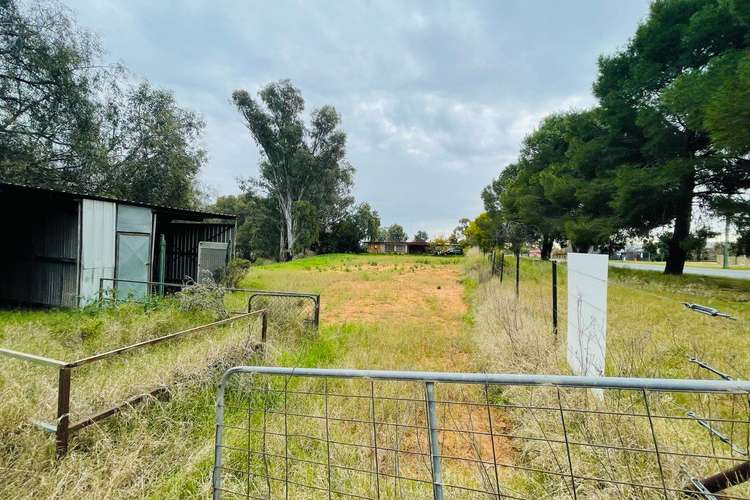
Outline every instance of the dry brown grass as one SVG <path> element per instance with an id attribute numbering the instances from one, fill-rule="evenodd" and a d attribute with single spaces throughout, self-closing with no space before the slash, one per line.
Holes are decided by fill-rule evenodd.
<path id="1" fill-rule="evenodd" d="M 77 436 L 72 453 L 58 465 L 52 461 L 52 441 L 27 423 L 49 386 L 42 383 L 11 386 L 4 377 L 1 396 L 23 394 L 11 405 L 0 405 L 0 430 L 4 437 L 0 462 L 0 497 L 203 497 L 208 494 L 213 440 L 213 397 L 218 374 L 225 363 L 267 363 L 272 365 L 413 370 L 566 373 L 563 354 L 564 328 L 556 341 L 551 331 L 548 281 L 542 266 L 525 270 L 519 300 L 514 297 L 512 281 L 488 280 L 486 261 L 467 256 L 465 273 L 459 259 L 376 256 L 328 256 L 253 268 L 242 285 L 250 288 L 304 290 L 322 294 L 321 332 L 316 336 L 296 327 L 296 321 L 274 320 L 266 358 L 244 358 L 243 353 L 219 345 L 186 342 L 183 348 L 166 348 L 150 361 L 146 358 L 92 376 L 89 394 L 104 391 L 101 399 L 92 398 L 90 408 L 139 388 L 149 379 L 177 382 L 170 401 L 155 401 L 105 421 Z M 678 300 L 691 299 L 746 315 L 748 292 L 724 284 L 714 292 L 703 282 L 652 282 L 638 274 L 616 272 L 611 281 L 608 374 L 668 376 L 699 375 L 683 356 L 697 353 L 734 375 L 750 369 L 748 350 L 729 351 L 727 344 L 748 335 L 746 323 L 722 323 L 682 309 Z M 556 470 L 567 467 L 563 446 L 496 437 L 493 447 L 486 435 L 490 423 L 481 410 L 455 406 L 452 410 L 441 409 L 440 424 L 480 433 L 468 441 L 458 433 L 440 432 L 440 442 L 447 455 L 488 458 L 494 451 L 498 461 Z M 13 334 L 13 346 L 34 345 L 50 356 L 69 349 L 90 350 L 91 331 L 107 331 L 119 342 L 129 333 L 145 339 L 183 317 L 154 312 L 144 323 L 134 314 L 96 326 L 100 316 L 82 317 L 63 328 L 40 315 L 27 322 L 3 321 Z M 570 417 L 571 435 L 579 439 L 648 447 L 652 441 L 642 418 Z M 577 452 L 575 459 L 581 471 L 598 477 L 643 478 L 653 482 L 654 462 L 611 452 Z M 496 408 L 491 411 L 495 432 L 559 437 L 559 415 Z M 527 497 L 569 497 L 569 485 L 562 480 L 500 468 L 500 480 L 507 492 Z M 674 449 L 710 452 L 710 444 L 695 423 L 656 424 L 659 438 Z M 707 399 L 658 397 L 652 401 L 654 411 L 683 415 L 686 408 L 719 414 L 744 411 L 740 401 L 731 406 Z M 531 390 L 517 388 L 491 392 L 492 403 L 557 405 L 557 393 L 544 388 Z M 490 490 L 494 480 L 485 468 L 455 465 L 445 470 L 448 480 Z M 377 408 L 378 417 L 405 422 L 424 421 L 423 405 L 384 403 Z M 399 434 L 378 429 L 380 443 L 398 443 L 405 451 L 425 450 L 426 436 L 415 429 Z M 685 464 L 694 475 L 715 472 L 715 465 L 688 459 L 664 459 L 669 479 L 682 485 L 681 466 Z M 645 497 L 651 493 L 582 482 L 579 497 Z M 439 386 L 440 397 L 461 401 L 482 401 L 482 388 Z M 587 391 L 562 391 L 565 406 L 600 408 Z M 423 386 L 395 383 L 379 394 L 423 398 Z M 369 418 L 368 408 L 356 399 L 337 401 L 335 412 Z M 342 472 L 335 480 L 342 489 L 362 487 L 373 479 Z M 605 399 L 604 408 L 643 410 L 641 399 Z M 369 436 L 369 430 L 341 424 L 333 432 L 338 439 Z M 429 478 L 423 459 L 401 462 L 403 472 Z M 293 450 L 301 456 L 323 460 L 324 448 L 298 443 Z M 413 484 L 399 490 L 401 498 L 428 496 L 430 490 Z M 372 466 L 367 454 L 341 451 L 340 460 Z M 302 398 L 294 403 L 302 411 L 320 411 L 320 400 Z M 370 386 L 342 382 L 328 388 L 366 392 Z M 323 481 L 324 471 L 301 467 L 296 474 Z M 561 275 L 560 325 L 565 325 L 564 279 Z M 380 456 L 381 471 L 395 470 L 392 458 Z M 297 390 L 321 388 L 313 382 L 299 382 Z M 300 423 L 299 431 L 320 432 L 320 427 Z M 745 429 L 731 429 L 738 442 L 745 438 Z M 386 484 L 384 497 L 392 497 L 397 488 Z M 50 333 L 46 338 L 29 334 L 39 328 Z M 30 382 L 34 373 L 26 367 L 25 382 Z M 314 496 L 298 490 L 296 498 Z M 236 296 L 237 308 L 245 304 Z"/>
<path id="2" fill-rule="evenodd" d="M 204 415 L 212 410 L 211 395 L 216 378 L 228 367 L 246 361 L 258 339 L 258 318 L 252 317 L 72 370 L 71 423 L 159 387 L 168 388 L 169 401 L 154 399 L 86 428 L 73 436 L 69 455 L 59 462 L 54 461 L 54 440 L 31 424 L 32 418 L 54 422 L 57 392 L 57 370 L 1 357 L 0 394 L 0 472 L 0 498 L 142 496 L 156 479 L 164 476 L 202 445 L 196 439 L 196 430 L 205 427 Z M 3 332 L 4 345 L 24 350 L 24 338 L 32 337 L 29 347 L 44 346 L 42 353 L 69 361 L 114 347 L 111 338 L 130 343 L 210 321 L 211 315 L 182 313 L 174 304 L 164 303 L 160 309 L 145 312 L 142 306 L 126 305 L 99 313 L 57 312 L 48 313 L 81 328 L 78 332 L 56 332 L 55 321 L 33 312 L 27 318 L 42 318 L 41 322 L 24 320 L 23 313 L 14 313 L 14 321 Z M 98 325 L 94 332 L 91 321 Z"/>
<path id="3" fill-rule="evenodd" d="M 686 310 L 679 304 L 680 300 L 721 302 L 721 308 L 732 310 L 743 300 L 743 291 L 722 284 L 712 293 L 705 282 L 702 286 L 688 280 L 683 287 L 677 280 L 664 281 L 658 277 L 617 271 L 610 274 L 606 373 L 613 376 L 683 377 L 715 378 L 706 372 L 700 373 L 686 359 L 686 355 L 698 353 L 720 367 L 734 366 L 734 373 L 741 372 L 736 363 L 746 356 L 715 343 L 726 334 L 747 339 L 747 324 L 705 317 Z M 552 333 L 550 277 L 546 263 L 523 262 L 520 298 L 516 298 L 512 280 L 489 279 L 488 272 L 480 269 L 486 262 L 474 254 L 467 263 L 468 272 L 485 280 L 477 286 L 475 297 L 475 339 L 484 353 L 483 366 L 487 371 L 521 373 L 569 373 L 565 359 L 565 335 L 566 313 L 564 267 L 560 277 L 560 330 L 557 337 Z M 615 449 L 572 446 L 571 453 L 576 475 L 600 478 L 604 481 L 577 481 L 578 498 L 664 498 L 654 453 L 620 451 Z M 709 439 L 707 432 L 684 415 L 691 409 L 700 415 L 742 420 L 748 417 L 746 402 L 741 397 L 650 393 L 648 397 L 652 414 L 673 416 L 679 419 L 654 419 L 654 428 L 661 451 L 711 455 L 731 455 L 725 444 Z M 515 434 L 541 440 L 512 440 L 516 450 L 515 464 L 564 473 L 569 472 L 564 444 L 544 442 L 546 438 L 563 439 L 559 411 L 516 409 L 506 413 Z M 608 391 L 601 402 L 584 389 L 567 389 L 558 394 L 554 389 L 507 388 L 498 398 L 503 404 L 586 409 L 598 412 L 646 413 L 643 395 L 637 391 Z M 569 440 L 640 449 L 654 449 L 654 438 L 647 418 L 572 412 L 566 415 Z M 730 466 L 729 462 L 666 454 L 660 458 L 668 488 L 681 488 L 687 484 L 687 473 L 701 478 Z M 551 498 L 571 496 L 570 479 L 546 475 L 517 472 L 507 475 L 508 484 L 526 496 Z M 748 437 L 748 425 L 717 424 L 737 443 L 744 447 Z M 626 485 L 606 484 L 609 479 L 651 485 L 656 489 L 633 488 Z M 747 485 L 733 489 L 730 493 L 747 495 L 750 490 Z"/>

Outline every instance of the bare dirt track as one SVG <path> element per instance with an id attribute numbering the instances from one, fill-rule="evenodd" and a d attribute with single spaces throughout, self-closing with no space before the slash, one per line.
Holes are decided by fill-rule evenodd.
<path id="1" fill-rule="evenodd" d="M 333 323 L 356 322 L 424 320 L 427 316 L 433 321 L 445 324 L 450 324 L 460 320 L 468 309 L 463 298 L 464 290 L 460 280 L 460 274 L 457 266 L 437 266 L 418 265 L 409 267 L 389 266 L 379 266 L 355 273 L 341 273 L 340 279 L 331 284 L 328 293 L 342 299 L 332 304 L 323 303 L 322 313 L 327 321 Z"/>

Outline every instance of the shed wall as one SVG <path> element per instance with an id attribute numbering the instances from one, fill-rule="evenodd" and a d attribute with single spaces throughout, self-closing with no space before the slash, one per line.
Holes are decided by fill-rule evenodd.
<path id="1" fill-rule="evenodd" d="M 165 235 L 167 245 L 166 252 L 165 281 L 172 283 L 178 283 L 184 281 L 187 277 L 198 280 L 198 250 L 200 241 L 228 243 L 231 247 L 233 240 L 234 224 L 185 222 L 172 221 L 167 223 L 161 222 L 157 213 L 157 225 L 156 236 L 157 242 L 161 234 Z M 158 253 L 155 249 L 153 270 L 159 270 Z M 154 275 L 154 280 L 158 277 Z"/>
<path id="2" fill-rule="evenodd" d="M 28 197 L 4 193 L 0 197 L 0 213 L 4 214 L 2 218 L 4 237 L 0 245 L 0 301 L 13 304 L 31 304 L 51 306 L 75 306 L 77 293 L 78 227 L 78 203 L 72 200 L 61 199 L 51 196 L 40 196 L 29 203 Z"/>
<path id="3" fill-rule="evenodd" d="M 112 202 L 84 199 L 82 203 L 82 223 L 81 240 L 82 244 L 80 289 L 81 305 L 85 305 L 97 300 L 101 278 L 114 278 L 115 266 L 116 204 Z M 111 281 L 104 286 L 112 286 Z"/>

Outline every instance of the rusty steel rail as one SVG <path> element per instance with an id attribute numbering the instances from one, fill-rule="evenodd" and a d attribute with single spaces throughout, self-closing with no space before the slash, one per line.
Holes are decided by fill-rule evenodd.
<path id="1" fill-rule="evenodd" d="M 67 366 L 66 362 L 32 354 L 25 353 L 4 348 L 0 348 L 0 354 L 5 356 L 31 362 L 59 367 Z"/>
<path id="2" fill-rule="evenodd" d="M 70 362 L 53 359 L 3 348 L 0 348 L 0 355 L 33 363 L 58 368 L 58 390 L 56 419 L 54 423 L 37 420 L 32 420 L 33 424 L 45 431 L 55 434 L 56 450 L 56 458 L 60 458 L 67 454 L 70 434 L 75 432 L 137 404 L 147 401 L 151 397 L 155 397 L 168 392 L 166 387 L 160 387 L 146 393 L 130 397 L 125 401 L 96 414 L 88 416 L 74 423 L 70 422 L 71 379 L 72 371 L 80 366 L 105 360 L 137 349 L 151 346 L 247 318 L 254 316 L 261 316 L 261 346 L 265 346 L 267 339 L 267 310 L 260 310 L 247 312 L 225 319 L 202 325 L 93 355 Z"/>
<path id="3" fill-rule="evenodd" d="M 201 331 L 233 322 L 237 320 L 261 313 L 265 314 L 265 310 L 259 310 L 259 311 L 243 313 L 221 320 L 176 332 L 152 339 L 147 340 L 94 355 L 71 362 L 66 366 L 73 368 L 103 359 L 122 354 L 129 351 L 142 347 L 156 344 L 189 334 Z"/>
<path id="4" fill-rule="evenodd" d="M 310 300 L 313 304 L 313 314 L 312 323 L 315 329 L 319 329 L 321 303 L 319 294 L 299 292 L 277 291 L 261 291 L 239 290 L 240 291 L 248 291 L 252 292 L 248 300 L 247 312 L 252 312 L 252 303 L 255 298 L 260 297 L 276 297 L 299 298 L 306 300 Z"/>

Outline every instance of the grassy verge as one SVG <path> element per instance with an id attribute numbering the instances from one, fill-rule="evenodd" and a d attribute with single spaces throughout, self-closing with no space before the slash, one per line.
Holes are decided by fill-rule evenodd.
<path id="1" fill-rule="evenodd" d="M 698 378 L 717 378 L 687 361 L 693 355 L 739 378 L 747 378 L 750 368 L 747 350 L 739 347 L 750 335 L 747 304 L 750 299 L 750 282 L 690 275 L 675 277 L 652 273 L 609 268 L 606 374 L 612 376 Z M 602 444 L 611 448 L 571 447 L 570 454 L 577 474 L 586 477 L 617 479 L 655 486 L 652 490 L 583 480 L 578 483 L 578 497 L 663 498 L 658 470 L 663 468 L 668 488 L 682 488 L 687 482 L 687 474 L 702 478 L 730 465 L 726 462 L 675 455 L 663 456 L 659 465 L 651 454 L 620 451 L 622 447 L 654 449 L 650 424 L 645 418 L 607 415 L 613 410 L 645 415 L 646 409 L 643 394 L 609 391 L 600 402 L 586 390 L 557 391 L 541 389 L 511 388 L 502 392 L 503 404 L 552 407 L 562 406 L 591 411 L 567 415 L 568 437 L 573 442 Z M 560 266 L 559 285 L 560 329 L 556 337 L 551 328 L 551 279 L 549 263 L 522 260 L 520 293 L 517 299 L 510 273 L 501 285 L 498 277 L 488 279 L 485 259 L 475 254 L 467 257 L 467 272 L 478 277 L 475 319 L 475 341 L 483 347 L 485 368 L 490 371 L 569 374 L 565 357 L 565 342 L 567 314 L 565 267 Z M 686 454 L 729 455 L 728 451 L 709 439 L 705 430 L 685 416 L 688 410 L 718 418 L 739 418 L 748 411 L 741 399 L 731 396 L 703 396 L 650 393 L 648 399 L 652 414 L 674 416 L 681 420 L 657 419 L 653 427 L 663 450 Z M 555 471 L 568 462 L 565 447 L 545 442 L 550 437 L 561 439 L 559 418 L 539 410 L 521 409 L 505 413 L 516 434 L 541 441 L 517 440 L 516 465 Z M 550 474 L 511 473 L 506 482 L 523 496 L 569 495 L 570 481 Z M 738 321 L 704 316 L 683 307 L 682 301 L 709 305 L 738 316 Z M 748 439 L 747 425 L 719 425 L 734 442 L 745 444 Z M 748 493 L 747 484 L 729 492 L 739 495 Z"/>

